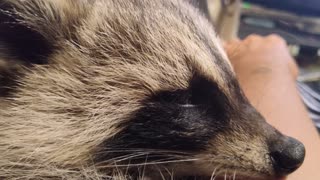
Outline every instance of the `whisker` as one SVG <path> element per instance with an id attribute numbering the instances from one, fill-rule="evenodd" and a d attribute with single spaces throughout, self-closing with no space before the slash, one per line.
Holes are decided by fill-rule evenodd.
<path id="1" fill-rule="evenodd" d="M 236 180 L 236 169 L 233 174 L 233 179 L 231 180 Z"/>
<path id="2" fill-rule="evenodd" d="M 137 166 L 152 165 L 166 164 L 170 163 L 174 163 L 189 162 L 198 161 L 202 159 L 186 159 L 184 160 L 177 160 L 167 161 L 155 162 L 139 163 L 135 164 L 119 165 L 110 165 L 100 166 L 103 168 L 107 168 L 116 167 L 114 166 L 119 167 L 126 167 Z"/>
<path id="3" fill-rule="evenodd" d="M 216 171 L 217 170 L 217 166 L 212 173 L 210 180 L 214 180 Z"/>
<path id="4" fill-rule="evenodd" d="M 160 168 L 157 166 L 157 168 L 161 176 L 162 180 L 165 180 L 166 179 Z"/>
<path id="5" fill-rule="evenodd" d="M 141 156 L 145 157 L 145 156 L 150 159 L 151 158 L 159 158 L 163 156 L 159 155 L 152 155 L 146 154 L 142 154 L 140 155 L 130 156 L 120 159 L 119 159 L 113 162 L 119 162 L 124 161 L 129 159 L 132 160 L 139 160 L 139 158 L 135 158 L 135 157 L 139 157 Z M 175 161 L 180 160 L 175 157 L 166 157 L 168 158 L 163 158 L 151 161 L 148 162 L 156 162 L 171 161 Z M 182 160 L 184 159 L 179 159 Z M 146 161 L 145 163 L 147 163 Z"/>
<path id="6" fill-rule="evenodd" d="M 148 153 L 137 153 L 135 154 L 128 154 L 121 156 L 120 156 L 113 158 L 97 163 L 97 165 L 108 163 L 115 163 L 127 160 L 130 160 L 136 157 L 138 157 L 146 155 Z"/>
<path id="7" fill-rule="evenodd" d="M 147 164 L 146 166 L 146 164 L 148 161 L 148 153 L 147 156 L 145 158 L 145 165 L 143 167 L 142 178 L 143 178 L 145 174 Z"/>
<path id="8" fill-rule="evenodd" d="M 129 165 L 126 169 L 125 174 L 128 174 L 129 170 Z M 128 164 L 131 164 L 131 160 L 130 158 Z"/>
<path id="9" fill-rule="evenodd" d="M 106 148 L 101 150 L 97 153 L 99 154 L 104 153 L 113 153 L 130 152 L 141 152 L 158 153 L 169 154 L 182 155 L 186 155 L 190 156 L 191 155 L 190 153 L 175 151 L 163 150 L 147 149 L 136 149 L 134 148 L 130 149 L 126 148 L 120 149 L 112 149 L 111 147 L 110 151 L 108 148 Z"/>

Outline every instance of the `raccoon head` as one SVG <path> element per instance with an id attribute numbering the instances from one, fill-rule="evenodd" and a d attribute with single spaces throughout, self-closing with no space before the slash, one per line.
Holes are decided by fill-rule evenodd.
<path id="1" fill-rule="evenodd" d="M 114 173 L 121 172 L 130 176 L 162 177 L 210 176 L 236 172 L 240 176 L 267 178 L 287 175 L 297 169 L 303 161 L 305 152 L 303 145 L 295 139 L 285 136 L 269 125 L 250 103 L 242 92 L 231 66 L 212 28 L 204 17 L 186 1 L 178 0 L 160 0 L 156 1 L 142 0 L 131 1 L 120 0 L 4 0 L 0 2 L 0 39 L 1 51 L 0 61 L 2 108 L 0 112 L 0 154 L 4 155 L 0 160 L 0 166 L 5 170 L 0 173 L 0 177 L 10 178 L 14 177 L 55 178 L 59 177 L 80 178 L 107 177 Z"/>

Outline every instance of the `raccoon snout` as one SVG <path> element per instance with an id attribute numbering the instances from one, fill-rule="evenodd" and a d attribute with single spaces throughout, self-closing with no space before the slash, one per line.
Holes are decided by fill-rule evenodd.
<path id="1" fill-rule="evenodd" d="M 301 166 L 304 160 L 305 154 L 305 148 L 303 144 L 297 140 L 293 138 L 284 136 L 283 139 L 274 143 L 270 146 L 270 157 L 273 164 L 274 170 L 276 174 L 280 176 L 284 176 L 290 173 L 291 173 Z"/>

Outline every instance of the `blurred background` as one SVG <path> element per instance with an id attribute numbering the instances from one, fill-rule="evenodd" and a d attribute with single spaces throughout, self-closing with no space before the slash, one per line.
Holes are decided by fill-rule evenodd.
<path id="1" fill-rule="evenodd" d="M 234 38 L 238 38 L 242 39 L 251 34 L 267 35 L 276 33 L 281 36 L 287 41 L 290 51 L 300 68 L 300 73 L 297 84 L 304 102 L 309 111 L 310 116 L 314 121 L 320 131 L 320 0 L 198 0 L 199 6 L 213 24 L 221 38 L 224 40 L 229 40 Z"/>

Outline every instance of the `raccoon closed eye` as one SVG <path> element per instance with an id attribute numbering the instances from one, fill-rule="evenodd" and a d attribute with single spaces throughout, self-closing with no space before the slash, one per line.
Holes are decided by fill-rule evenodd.
<path id="1" fill-rule="evenodd" d="M 227 99 L 224 94 L 220 89 L 217 84 L 201 76 L 196 75 L 192 78 L 190 82 L 190 86 L 186 89 L 175 90 L 171 91 L 162 91 L 157 93 L 153 99 L 156 102 L 163 104 L 178 106 L 184 108 L 207 107 L 209 107 L 215 104 L 222 102 L 227 103 Z"/>
<path id="2" fill-rule="evenodd" d="M 171 105 L 176 105 L 180 107 L 187 108 L 199 107 L 199 106 L 203 105 L 203 104 L 193 101 L 193 93 L 188 90 L 176 90 L 174 91 L 166 91 L 159 93 L 158 94 L 156 99 L 155 99 L 157 102 L 170 104 Z"/>

